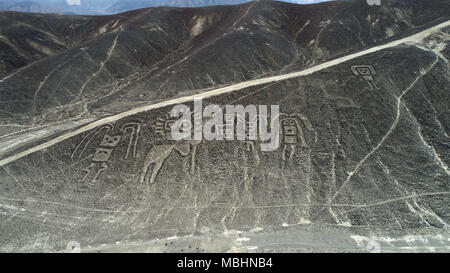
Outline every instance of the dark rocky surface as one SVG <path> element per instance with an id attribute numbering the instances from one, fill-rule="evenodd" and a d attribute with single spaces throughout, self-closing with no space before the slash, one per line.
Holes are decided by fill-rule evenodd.
<path id="1" fill-rule="evenodd" d="M 102 29 L 110 22 L 106 17 L 102 18 L 98 17 L 38 14 L 29 14 L 14 12 L 0 12 L 0 77 L 2 78 L 32 63 L 63 52 L 92 39 L 101 33 Z M 40 63 L 36 63 L 34 67 L 39 67 Z"/>
<path id="2" fill-rule="evenodd" d="M 137 11 L 110 18 L 110 29 L 89 42 L 45 59 L 0 83 L 3 145 L 0 161 L 0 251 L 63 251 L 71 240 L 79 242 L 84 251 L 181 251 L 185 252 L 234 251 L 372 251 L 375 245 L 382 251 L 448 251 L 450 247 L 448 224 L 450 220 L 450 117 L 448 4 L 444 1 L 428 1 L 411 5 L 392 3 L 374 8 L 353 3 L 330 3 L 308 6 L 261 2 L 235 7 L 191 9 L 157 8 Z M 116 116 L 112 115 L 177 97 L 188 106 L 193 104 L 182 96 L 208 92 L 215 93 L 202 104 L 279 105 L 285 115 L 301 114 L 307 119 L 298 129 L 304 133 L 306 144 L 293 147 L 281 139 L 279 150 L 271 152 L 260 152 L 258 141 L 172 141 L 156 130 L 168 122 L 167 115 L 174 105 L 137 110 Z M 328 66 L 305 74 L 263 83 L 248 84 L 222 95 L 214 92 L 218 87 L 302 70 L 322 63 Z M 365 51 L 346 60 L 336 58 L 390 43 L 400 38 L 412 36 L 407 42 L 382 48 L 372 53 Z M 90 128 L 88 124 L 103 116 L 110 116 Z M 370 77 L 360 75 L 362 66 L 370 71 Z M 24 144 L 12 145 L 15 136 Z M 429 30 L 438 23 L 447 27 Z M 410 36 L 420 31 L 427 34 Z"/>
<path id="3" fill-rule="evenodd" d="M 252 0 L 78 0 L 40 0 L 28 1 L 16 0 L 12 2 L 9 0 L 0 0 L 0 10 L 4 10 L 24 12 L 47 13 L 97 15 L 102 15 L 118 13 L 138 9 L 159 6 L 188 7 L 197 7 L 219 5 L 234 5 L 249 2 Z M 288 2 L 302 4 L 308 4 L 326 1 L 324 0 L 284 0 L 284 2 Z"/>
<path id="4" fill-rule="evenodd" d="M 51 25 L 53 35 L 47 34 L 44 46 L 54 52 L 62 51 L 64 42 L 57 43 L 49 38 L 70 35 L 73 39 L 69 49 L 22 68 L 19 73 L 6 75 L 0 81 L 0 122 L 18 125 L 7 129 L 11 132 L 75 118 L 97 117 L 119 112 L 134 106 L 228 84 L 308 67 L 363 48 L 373 46 L 384 40 L 411 32 L 446 17 L 448 13 L 448 1 L 434 0 L 412 4 L 394 1 L 378 7 L 370 7 L 364 2 L 332 2 L 313 5 L 295 5 L 277 2 L 254 2 L 238 6 L 226 6 L 191 9 L 169 8 L 150 8 L 107 17 L 95 17 L 86 22 L 86 17 L 71 17 L 75 22 L 68 23 L 66 18 L 4 13 L 7 18 L 17 16 L 20 21 L 30 20 L 35 25 Z M 20 63 L 27 63 L 40 57 L 22 59 L 19 53 L 33 51 L 29 43 L 18 39 L 15 51 L 4 42 L 5 52 L 12 52 L 8 55 L 20 70 Z M 17 24 L 13 24 L 11 37 L 21 32 L 13 31 Z M 37 30 L 28 37 L 43 34 Z M 47 20 L 62 20 L 62 25 Z M 8 68 L 12 64 L 3 64 Z"/>

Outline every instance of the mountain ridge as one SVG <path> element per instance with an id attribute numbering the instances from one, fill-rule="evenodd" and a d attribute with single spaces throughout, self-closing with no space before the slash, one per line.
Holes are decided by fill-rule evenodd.
<path id="1" fill-rule="evenodd" d="M 305 67 L 366 46 L 426 23 L 430 20 L 427 9 L 445 14 L 445 1 L 433 1 L 418 6 L 404 5 L 400 3 L 378 7 L 380 17 L 373 19 L 379 27 L 367 25 L 368 10 L 374 10 L 363 3 L 335 2 L 301 6 L 278 2 L 255 2 L 237 6 L 209 7 L 190 9 L 184 9 L 164 7 L 145 9 L 110 16 L 100 17 L 55 16 L 56 21 L 69 18 L 74 18 L 72 23 L 63 22 L 61 29 L 50 35 L 44 33 L 47 41 L 57 48 L 55 52 L 68 50 L 65 54 L 51 54 L 47 62 L 66 59 L 58 65 L 67 70 L 66 62 L 70 62 L 79 56 L 87 56 L 85 62 L 90 65 L 92 57 L 98 58 L 106 53 L 100 53 L 96 57 L 95 48 L 107 52 L 112 48 L 122 48 L 122 57 L 129 60 L 118 62 L 111 66 L 115 56 L 99 68 L 92 67 L 90 72 L 80 71 L 80 75 L 87 73 L 113 73 L 100 82 L 117 81 L 111 86 L 103 89 L 113 93 L 120 93 L 123 88 L 133 91 L 135 99 L 127 99 L 132 103 L 150 99 L 138 91 L 151 80 L 150 89 L 163 87 L 167 90 L 182 90 L 211 88 L 211 85 L 221 85 L 230 83 L 228 79 L 221 80 L 219 75 L 211 75 L 205 71 L 199 73 L 183 69 L 183 64 L 195 55 L 192 60 L 208 58 L 206 52 L 211 51 L 215 58 L 224 58 L 232 48 L 239 44 L 243 49 L 254 46 L 259 49 L 246 55 L 253 59 L 245 64 L 238 60 L 230 64 L 233 71 L 248 70 L 239 76 L 235 75 L 237 81 L 250 79 L 256 76 L 249 73 L 248 63 L 258 67 L 258 63 L 265 62 L 262 66 L 275 71 L 282 69 L 297 55 L 299 59 L 290 64 L 291 67 Z M 16 75 L 3 77 L 4 94 L 9 94 L 8 89 L 16 89 L 18 84 L 25 86 L 14 101 L 35 101 L 36 107 L 24 107 L 36 115 L 40 98 L 55 79 L 50 68 L 43 86 L 25 81 L 14 83 L 13 79 Z M 198 86 L 185 87 L 187 83 L 170 80 L 171 74 L 168 70 L 177 66 L 180 70 L 178 75 L 193 73 L 203 78 L 195 81 Z M 79 30 L 79 42 L 63 46 L 54 37 L 60 37 L 76 26 L 71 35 L 76 39 Z M 365 24 L 361 38 L 349 31 L 353 24 Z M 93 79 L 87 76 L 87 81 L 80 81 L 79 87 L 85 95 L 89 94 L 89 85 Z M 17 31 L 15 21 L 7 16 L 3 18 L 6 26 L 10 23 L 12 28 L 9 35 L 14 36 Z M 42 31 L 29 33 L 29 39 L 36 35 L 35 40 L 27 44 L 42 43 Z M 76 81 L 71 81 L 67 78 L 59 86 L 67 85 L 68 92 L 80 92 L 73 90 Z M 127 37 L 141 48 L 129 50 L 122 37 Z M 18 14 L 17 15 L 35 21 L 43 16 Z M 178 24 L 177 28 L 165 28 L 173 18 L 180 18 L 171 25 Z M 225 51 L 213 51 L 211 45 L 223 47 Z M 15 38 L 5 35 L 5 27 L 0 34 L 10 41 Z M 91 100 L 93 105 L 105 103 L 105 98 L 95 102 Z M 13 57 L 20 49 L 11 51 L 7 58 Z M 293 17 L 285 17 L 287 10 L 292 10 Z M 161 43 L 171 43 L 167 52 Z M 191 64 L 194 69 L 202 69 L 200 64 Z M 419 17 L 415 9 L 425 9 Z M 4 40 L 0 40 L 6 48 L 11 48 Z M 136 77 L 129 85 L 127 77 Z M 19 104 L 14 106 L 15 112 L 22 108 Z M 341 39 L 335 39 L 337 33 L 342 33 Z M 155 75 L 164 74 L 154 82 Z M 329 18 L 333 18 L 337 24 L 332 24 Z M 174 43 L 174 37 L 183 37 Z M 262 71 L 257 74 L 264 74 L 273 71 Z M 402 21 L 397 21 L 398 16 L 403 16 Z M 23 62 L 17 54 L 18 63 Z M 301 18 L 295 14 L 306 14 Z M 21 69 L 20 74 L 29 73 Z M 45 18 L 42 25 L 48 25 Z M 163 96 L 175 95 L 169 92 Z M 37 59 L 29 58 L 28 63 Z M 61 68 L 53 72 L 61 73 Z M 336 9 L 342 10 L 334 15 Z M 94 51 L 88 50 L 90 44 Z M 146 50 L 144 44 L 151 50 Z M 157 61 L 164 61 L 157 65 Z M 224 64 L 229 62 L 224 59 Z"/>
<path id="2" fill-rule="evenodd" d="M 369 6 L 361 1 L 330 2 L 314 5 L 294 5 L 277 2 L 254 2 L 236 6 L 193 8 L 158 7 L 102 17 L 63 17 L 10 13 L 3 19 L 10 31 L 24 26 L 32 33 L 26 38 L 54 49 L 52 54 L 0 77 L 0 252 L 62 252 L 75 241 L 85 251 L 217 252 L 265 252 L 370 251 L 369 246 L 380 245 L 380 251 L 444 251 L 449 249 L 450 197 L 450 22 L 448 1 L 427 1 L 386 1 L 382 6 Z M 173 119 L 170 115 L 172 107 L 180 103 L 192 109 L 194 98 L 201 98 L 203 106 L 250 105 L 280 106 L 279 131 L 279 150 L 267 152 L 260 149 L 261 140 L 229 141 L 189 140 L 175 141 L 170 136 Z M 30 52 L 30 42 L 21 43 L 20 31 L 0 32 L 0 50 L 14 46 L 18 55 Z M 65 38 L 73 27 L 72 37 Z"/>

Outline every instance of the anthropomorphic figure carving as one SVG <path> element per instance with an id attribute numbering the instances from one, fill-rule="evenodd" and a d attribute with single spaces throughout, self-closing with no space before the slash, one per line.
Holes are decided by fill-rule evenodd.
<path id="1" fill-rule="evenodd" d="M 134 158 L 136 158 L 137 154 L 137 148 L 140 135 L 140 132 L 142 127 L 141 123 L 133 122 L 132 123 L 128 123 L 123 126 L 121 131 L 124 135 L 128 132 L 130 132 L 129 141 L 125 157 L 125 159 Z"/>
<path id="2" fill-rule="evenodd" d="M 106 130 L 106 133 L 103 138 L 98 148 L 96 148 L 95 152 L 92 158 L 92 162 L 86 170 L 85 168 L 86 174 L 80 183 L 90 185 L 96 183 L 98 178 L 102 172 L 109 168 L 108 163 L 111 157 L 115 147 L 120 143 L 121 137 L 120 135 L 115 136 L 109 134 L 114 128 L 113 124 L 108 124 L 98 129 L 93 131 L 86 136 L 78 146 L 72 155 L 73 158 L 76 153 L 83 144 L 85 144 L 79 155 L 79 158 L 83 154 L 89 144 L 101 131 Z"/>
<path id="3" fill-rule="evenodd" d="M 137 146 L 142 125 L 141 122 L 131 122 L 124 125 L 118 134 L 113 134 L 115 126 L 112 124 L 107 124 L 99 128 L 94 130 L 85 136 L 72 154 L 72 158 L 76 156 L 80 158 L 88 148 L 89 145 L 94 139 L 99 134 L 103 131 L 107 131 L 106 132 L 94 152 L 91 163 L 85 170 L 86 174 L 80 183 L 89 185 L 97 182 L 101 173 L 108 169 L 108 165 L 113 153 L 122 141 L 127 139 L 127 136 L 129 132 L 129 140 L 128 147 L 126 152 L 125 159 L 136 158 Z"/>
<path id="4" fill-rule="evenodd" d="M 301 125 L 303 123 L 308 131 L 313 131 L 312 125 L 307 117 L 301 114 L 293 114 L 289 115 L 285 114 L 281 114 L 280 119 L 281 132 L 282 136 L 281 140 L 281 144 L 283 148 L 282 153 L 282 162 L 283 168 L 287 162 L 292 162 L 297 146 L 299 145 L 304 148 L 308 148 L 309 147 L 305 139 L 304 132 Z"/>

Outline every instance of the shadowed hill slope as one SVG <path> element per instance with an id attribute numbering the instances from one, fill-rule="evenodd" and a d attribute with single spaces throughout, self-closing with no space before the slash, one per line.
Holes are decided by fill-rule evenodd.
<path id="1" fill-rule="evenodd" d="M 272 74 L 308 67 L 350 52 L 373 45 L 383 40 L 414 31 L 429 22 L 443 20 L 448 14 L 448 2 L 435 0 L 423 2 L 393 1 L 378 7 L 371 7 L 361 2 L 331 2 L 312 5 L 296 5 L 278 2 L 253 2 L 242 5 L 187 9 L 173 8 L 150 8 L 107 17 L 49 16 L 9 13 L 2 13 L 3 20 L 9 22 L 8 27 L 2 27 L 0 44 L 9 57 L 2 59 L 4 67 L 28 62 L 46 55 L 50 56 L 3 77 L 0 81 L 0 118 L 4 123 L 13 118 L 17 124 L 32 126 L 79 117 L 92 117 L 124 110 L 137 104 L 154 101 Z M 26 39 L 12 39 L 24 31 L 28 34 Z"/>
<path id="2" fill-rule="evenodd" d="M 145 9 L 108 17 L 95 17 L 103 23 L 87 29 L 88 39 L 58 54 L 49 56 L 1 79 L 0 88 L 0 185 L 0 251 L 62 251 L 72 241 L 80 242 L 83 251 L 126 250 L 159 252 L 312 251 L 367 251 L 378 242 L 381 251 L 448 251 L 450 214 L 450 24 L 447 1 L 383 1 L 384 5 L 371 7 L 361 2 L 346 2 L 301 6 L 272 2 L 254 2 L 239 6 L 210 7 L 197 9 L 163 8 Z M 170 110 L 180 102 L 192 108 L 194 96 L 203 99 L 203 105 L 280 105 L 279 149 L 269 152 L 261 150 L 261 140 L 208 141 L 172 140 Z"/>

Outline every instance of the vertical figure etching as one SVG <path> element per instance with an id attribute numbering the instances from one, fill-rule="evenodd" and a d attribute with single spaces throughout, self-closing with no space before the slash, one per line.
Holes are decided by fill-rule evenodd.
<path id="1" fill-rule="evenodd" d="M 128 123 L 123 126 L 121 130 L 122 133 L 124 134 L 128 132 L 130 132 L 130 136 L 128 145 L 125 157 L 125 159 L 134 158 L 136 158 L 137 152 L 137 148 L 139 140 L 141 130 L 142 126 L 141 123 L 131 122 L 133 123 Z"/>
<path id="2" fill-rule="evenodd" d="M 91 185 L 96 182 L 102 173 L 109 168 L 108 162 L 109 162 L 115 149 L 117 148 L 122 141 L 126 141 L 128 137 L 127 149 L 125 155 L 125 159 L 136 158 L 137 156 L 137 148 L 142 127 L 142 122 L 131 122 L 127 123 L 122 126 L 119 134 L 113 135 L 112 133 L 116 127 L 112 124 L 108 124 L 100 128 L 94 130 L 85 136 L 72 154 L 72 158 L 77 157 L 81 157 L 85 152 L 90 144 L 97 135 L 106 130 L 106 132 L 99 145 L 95 150 L 89 166 L 83 170 L 87 173 L 80 182 L 81 184 Z"/>
<path id="3" fill-rule="evenodd" d="M 194 141 L 190 144 L 192 145 L 191 157 L 190 174 L 190 175 L 194 175 L 195 174 L 196 162 L 195 163 L 196 159 L 197 148 L 201 141 Z"/>
<path id="4" fill-rule="evenodd" d="M 240 124 L 244 124 L 244 131 L 245 129 L 244 135 L 245 139 L 240 141 L 243 141 L 245 146 L 246 151 L 251 152 L 258 165 L 260 161 L 259 151 L 256 146 L 257 140 L 256 131 L 257 133 L 258 127 L 259 115 L 257 115 L 250 120 L 244 116 L 239 114 L 231 114 L 225 113 L 225 120 L 231 122 L 232 122 L 233 126 L 229 128 L 228 126 L 224 125 L 224 136 L 228 136 L 233 135 L 235 139 L 239 140 L 239 128 Z"/>
<path id="5" fill-rule="evenodd" d="M 104 130 L 106 130 L 106 132 L 100 143 L 99 147 L 95 149 L 95 152 L 92 157 L 91 164 L 84 170 L 86 174 L 80 182 L 82 184 L 91 185 L 97 182 L 99 177 L 101 173 L 109 168 L 108 162 L 110 159 L 114 150 L 119 144 L 122 138 L 120 135 L 113 135 L 109 134 L 114 130 L 114 125 L 108 124 L 100 128 L 91 132 L 85 137 L 83 139 L 72 154 L 72 158 L 75 157 L 78 151 L 84 145 L 79 154 L 78 157 L 81 157 L 87 148 L 88 146 L 97 135 Z"/>
<path id="6" fill-rule="evenodd" d="M 304 132 L 301 126 L 302 122 L 308 131 L 314 131 L 312 125 L 307 117 L 301 114 L 281 114 L 280 119 L 281 132 L 282 136 L 281 140 L 282 152 L 282 167 L 285 167 L 287 163 L 292 163 L 294 155 L 295 155 L 297 146 L 299 145 L 303 148 L 310 148 L 306 141 Z"/>

